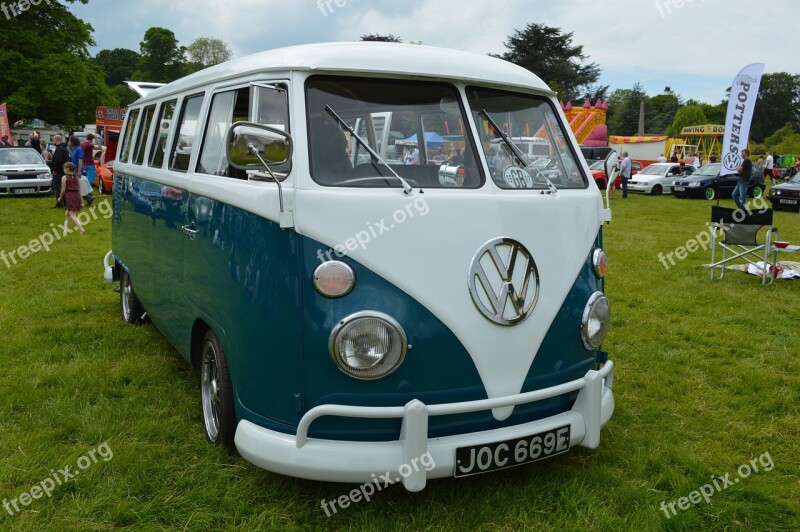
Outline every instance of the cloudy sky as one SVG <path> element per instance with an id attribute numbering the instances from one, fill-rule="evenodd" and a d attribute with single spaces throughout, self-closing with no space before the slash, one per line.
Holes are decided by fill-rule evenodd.
<path id="1" fill-rule="evenodd" d="M 766 62 L 766 72 L 786 71 L 800 74 L 800 57 L 793 45 L 797 40 L 788 23 L 799 14 L 797 0 L 774 0 L 760 4 L 738 0 L 620 0 L 608 1 L 562 0 L 289 0 L 137 0 L 91 0 L 87 6 L 75 5 L 70 8 L 95 28 L 96 50 L 121 47 L 137 50 L 146 29 L 155 26 L 170 28 L 184 46 L 200 36 L 217 37 L 228 43 L 237 57 L 267 49 L 302 43 L 357 40 L 364 33 L 393 33 L 407 42 L 486 53 L 503 53 L 506 37 L 530 23 L 542 23 L 574 33 L 574 43 L 583 45 L 585 53 L 604 70 L 600 81 L 614 88 L 629 88 L 638 80 L 652 96 L 669 86 L 684 97 L 718 104 L 739 68 L 751 62 Z"/>

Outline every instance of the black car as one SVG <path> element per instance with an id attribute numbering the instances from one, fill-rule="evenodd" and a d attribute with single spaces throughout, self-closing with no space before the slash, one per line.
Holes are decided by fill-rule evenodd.
<path id="1" fill-rule="evenodd" d="M 767 196 L 775 210 L 785 210 L 796 211 L 800 210 L 800 174 L 796 174 L 793 178 L 785 183 L 771 187 Z"/>
<path id="2" fill-rule="evenodd" d="M 674 182 L 672 189 L 674 196 L 678 198 L 704 198 L 710 200 L 720 197 L 731 197 L 738 180 L 738 174 L 733 174 L 720 176 L 722 166 L 721 163 L 710 163 L 702 167 L 689 177 L 681 177 Z M 762 172 L 754 165 L 752 174 L 747 191 L 748 195 L 755 198 L 761 196 L 766 188 Z"/>

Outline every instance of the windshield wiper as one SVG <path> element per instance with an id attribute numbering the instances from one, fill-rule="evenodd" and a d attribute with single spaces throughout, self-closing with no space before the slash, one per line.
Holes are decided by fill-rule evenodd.
<path id="1" fill-rule="evenodd" d="M 325 106 L 326 111 L 334 117 L 340 125 L 344 127 L 374 159 L 380 162 L 402 183 L 404 194 L 409 194 L 413 190 L 409 183 L 392 169 L 390 165 L 376 152 L 369 146 L 367 142 L 363 139 L 328 105 Z"/>
<path id="2" fill-rule="evenodd" d="M 505 133 L 489 115 L 485 109 L 482 109 L 478 112 L 490 123 L 494 130 L 500 137 L 525 169 L 531 168 L 546 181 L 550 194 L 555 195 L 558 189 L 546 175 L 533 166 L 531 162 L 527 157 Z"/>

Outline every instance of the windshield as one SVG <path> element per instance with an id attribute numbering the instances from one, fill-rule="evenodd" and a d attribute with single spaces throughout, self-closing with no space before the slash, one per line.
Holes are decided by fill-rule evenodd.
<path id="1" fill-rule="evenodd" d="M 666 170 L 670 166 L 660 165 L 650 165 L 639 172 L 639 175 L 664 175 Z"/>
<path id="2" fill-rule="evenodd" d="M 313 76 L 306 82 L 311 177 L 322 186 L 334 186 L 396 188 L 404 186 L 403 181 L 415 187 L 437 188 L 446 187 L 479 188 L 485 181 L 475 146 L 467 132 L 467 122 L 456 87 L 443 83 L 330 76 Z M 376 158 L 348 130 L 352 129 L 381 159 Z M 336 117 L 340 118 L 349 127 L 344 129 Z M 404 179 L 399 181 L 395 173 Z"/>
<path id="3" fill-rule="evenodd" d="M 601 161 L 597 161 L 593 163 L 589 166 L 590 170 L 604 170 L 605 168 L 605 162 L 606 161 L 602 160 Z"/>
<path id="4" fill-rule="evenodd" d="M 32 148 L 17 149 L 9 148 L 0 149 L 0 165 L 32 165 L 36 164 L 43 165 L 44 162 L 40 155 Z"/>
<path id="5" fill-rule="evenodd" d="M 694 176 L 708 176 L 715 177 L 719 175 L 721 167 L 721 163 L 712 163 L 701 167 L 699 170 L 694 173 Z"/>
<path id="6" fill-rule="evenodd" d="M 560 189 L 571 188 L 587 188 L 588 181 L 582 172 L 567 136 L 552 104 L 543 97 L 472 86 L 467 88 L 468 101 L 479 132 L 481 143 L 488 162 L 492 178 L 501 189 L 518 189 L 547 188 L 551 184 Z M 543 154 L 545 163 L 532 164 L 537 158 L 526 150 L 522 150 L 522 161 L 505 141 L 498 142 L 502 137 L 492 124 L 496 124 L 506 136 L 513 140 L 529 137 L 536 138 L 537 151 Z"/>

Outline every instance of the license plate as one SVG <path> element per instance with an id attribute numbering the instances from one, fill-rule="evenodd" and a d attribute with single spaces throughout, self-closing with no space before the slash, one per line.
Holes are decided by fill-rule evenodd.
<path id="1" fill-rule="evenodd" d="M 795 205 L 798 203 L 797 200 L 785 199 L 780 199 L 780 203 L 782 204 L 786 204 Z"/>
<path id="2" fill-rule="evenodd" d="M 14 194 L 31 194 L 36 192 L 36 188 L 28 188 L 24 189 L 14 189 Z"/>
<path id="3" fill-rule="evenodd" d="M 685 191 L 685 187 L 673 187 L 675 191 L 679 191 L 681 192 Z"/>
<path id="4" fill-rule="evenodd" d="M 464 477 L 512 467 L 540 460 L 564 453 L 569 450 L 570 432 L 570 426 L 566 425 L 555 429 L 520 438 L 474 446 L 457 448 L 456 455 L 455 477 Z"/>

